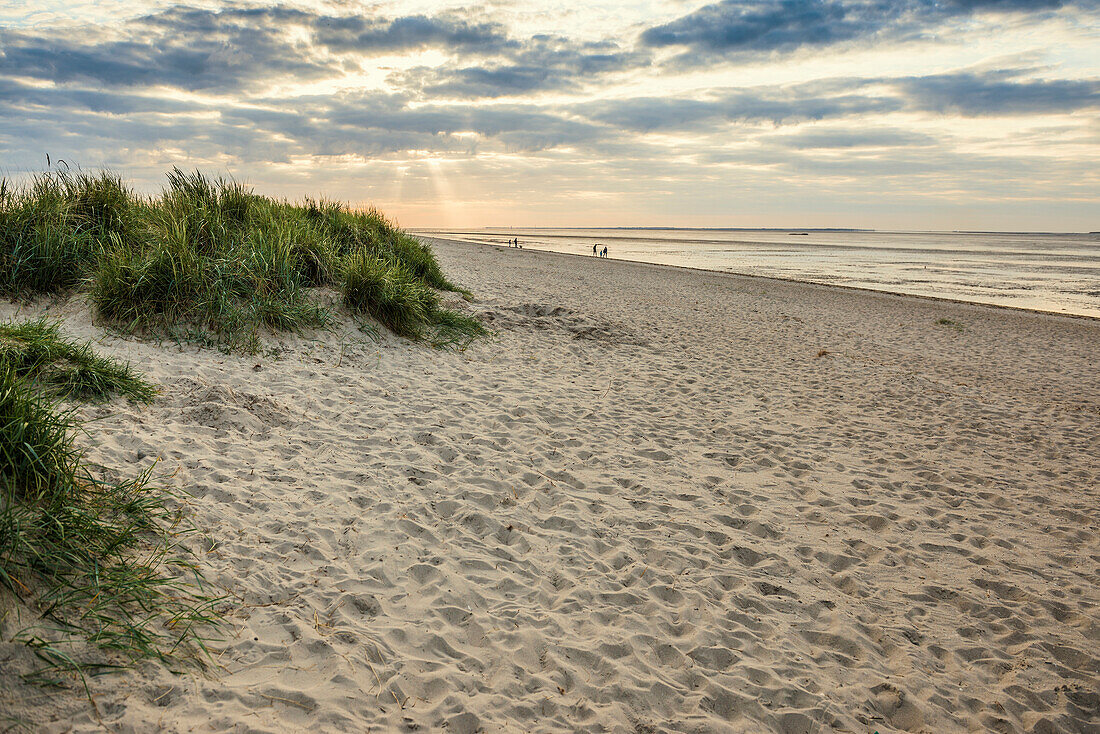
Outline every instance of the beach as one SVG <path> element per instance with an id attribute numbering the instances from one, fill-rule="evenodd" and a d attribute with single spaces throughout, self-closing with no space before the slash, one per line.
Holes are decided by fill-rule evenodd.
<path id="1" fill-rule="evenodd" d="M 94 708 L 79 689 L 46 692 L 17 678 L 34 664 L 30 651 L 0 643 L 0 710 L 38 731 L 822 732 L 1095 732 L 1100 724 L 1100 380 L 1100 321 L 615 260 L 430 240 L 446 274 L 475 294 L 472 303 L 448 294 L 447 304 L 480 317 L 495 335 L 462 351 L 440 351 L 384 333 L 377 341 L 347 318 L 331 330 L 269 337 L 258 356 L 124 338 L 96 326 L 83 299 L 0 304 L 0 317 L 58 316 L 67 334 L 96 340 L 104 353 L 129 360 L 164 390 L 151 407 L 115 402 L 78 408 L 91 421 L 81 442 L 92 461 L 128 476 L 158 459 L 159 483 L 185 492 L 195 533 L 184 540 L 224 601 L 225 624 L 205 672 L 177 675 L 158 662 L 89 680 Z M 4 640 L 18 622 L 7 615 Z"/>

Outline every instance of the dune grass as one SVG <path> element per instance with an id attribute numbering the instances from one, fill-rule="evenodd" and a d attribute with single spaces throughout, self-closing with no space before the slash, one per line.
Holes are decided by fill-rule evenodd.
<path id="1" fill-rule="evenodd" d="M 56 171 L 41 174 L 21 189 L 0 181 L 0 292 L 15 296 L 86 288 L 98 315 L 121 329 L 193 335 L 227 349 L 257 351 L 261 331 L 292 331 L 329 326 L 335 315 L 311 298 L 313 288 L 343 288 L 344 302 L 355 312 L 372 316 L 396 333 L 439 346 L 463 345 L 486 332 L 476 320 L 440 309 L 438 290 L 470 294 L 447 279 L 429 246 L 403 232 L 377 210 L 357 211 L 333 202 L 307 200 L 301 205 L 259 196 L 234 181 L 173 169 L 159 197 L 137 197 L 115 174 Z M 380 277 L 388 286 L 372 286 Z"/>
<path id="2" fill-rule="evenodd" d="M 89 343 L 64 338 L 60 333 L 58 324 L 42 319 L 20 323 L 0 324 L 0 370 L 9 369 L 18 377 L 31 382 L 57 396 L 84 399 L 105 399 L 113 395 L 120 395 L 137 402 L 149 402 L 157 395 L 157 388 L 137 374 L 129 365 L 97 355 Z"/>
<path id="3" fill-rule="evenodd" d="M 427 333 L 433 346 L 438 348 L 451 347 L 464 348 L 472 339 L 488 334 L 483 325 L 474 318 L 440 307 L 438 295 L 424 279 L 420 278 L 403 262 L 391 263 L 364 250 L 358 250 L 345 259 L 342 288 L 345 304 L 352 310 L 367 313 L 395 333 L 414 339 L 420 339 Z"/>
<path id="4" fill-rule="evenodd" d="M 62 408 L 9 363 L 0 365 L 0 585 L 35 611 L 39 618 L 14 635 L 14 639 L 28 645 L 44 664 L 31 676 L 36 682 L 61 685 L 72 672 L 81 678 L 152 656 L 173 664 L 196 659 L 206 632 L 217 626 L 213 599 L 204 592 L 201 578 L 178 544 L 181 516 L 167 507 L 167 494 L 150 486 L 151 467 L 131 480 L 112 481 L 95 475 L 73 440 L 80 427 L 70 410 Z M 87 645 L 112 653 L 106 657 L 86 654 Z"/>
<path id="5" fill-rule="evenodd" d="M 937 325 L 945 326 L 957 331 L 961 332 L 965 330 L 965 327 L 960 323 L 948 318 L 941 318 L 936 321 Z"/>
<path id="6" fill-rule="evenodd" d="M 402 263 L 391 263 L 365 250 L 360 249 L 347 256 L 345 263 L 343 290 L 345 304 L 354 309 L 369 314 L 395 333 L 412 338 L 419 338 L 432 315 L 439 307 L 439 300 L 434 290 L 415 276 Z"/>

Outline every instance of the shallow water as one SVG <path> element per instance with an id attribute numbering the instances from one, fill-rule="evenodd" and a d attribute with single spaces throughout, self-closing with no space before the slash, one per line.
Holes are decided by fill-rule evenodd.
<path id="1" fill-rule="evenodd" d="M 867 231 L 634 229 L 526 229 L 490 228 L 474 230 L 417 230 L 421 234 L 485 244 L 503 245 L 516 236 L 524 247 L 592 256 L 592 245 L 608 246 L 609 257 L 754 275 L 762 275 L 1062 313 L 1100 317 L 1100 235 L 1076 234 L 895 232 Z"/>

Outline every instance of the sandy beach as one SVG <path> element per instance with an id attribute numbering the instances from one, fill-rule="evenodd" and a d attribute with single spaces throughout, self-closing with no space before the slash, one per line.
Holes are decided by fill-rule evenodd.
<path id="1" fill-rule="evenodd" d="M 78 690 L 45 691 L 18 680 L 34 661 L 21 646 L 0 642 L 0 711 L 37 731 L 450 732 L 1091 732 L 1100 731 L 1100 322 L 676 268 L 436 240 L 432 243 L 446 273 L 477 296 L 448 302 L 483 319 L 496 335 L 461 352 L 438 351 L 386 334 L 377 343 L 347 319 L 330 332 L 269 337 L 267 353 L 253 357 L 122 338 L 95 326 L 83 300 L 0 305 L 0 319 L 47 314 L 64 319 L 64 330 L 134 364 L 164 389 L 151 407 L 115 402 L 78 409 L 92 421 L 82 442 L 93 461 L 128 475 L 160 458 L 161 483 L 186 491 L 198 534 L 187 540 L 208 578 L 227 596 L 223 636 L 206 673 L 179 676 L 157 663 L 90 680 L 94 710 Z M 6 638 L 19 622 L 9 613 L 0 627 Z"/>

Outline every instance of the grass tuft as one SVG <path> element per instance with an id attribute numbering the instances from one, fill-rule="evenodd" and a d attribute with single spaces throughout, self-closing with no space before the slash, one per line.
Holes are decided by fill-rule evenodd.
<path id="1" fill-rule="evenodd" d="M 157 387 L 142 378 L 129 365 L 95 354 L 89 343 L 64 338 L 60 333 L 58 323 L 41 319 L 29 322 L 0 324 L 0 370 L 8 369 L 21 379 L 27 380 L 59 396 L 86 399 L 104 399 L 116 394 L 138 402 L 151 402 L 158 392 Z"/>
<path id="2" fill-rule="evenodd" d="M 444 309 L 438 309 L 432 316 L 433 333 L 431 339 L 432 347 L 439 349 L 452 349 L 463 352 L 475 339 L 486 337 L 489 333 L 485 326 L 475 318 L 452 310 Z"/>
<path id="3" fill-rule="evenodd" d="M 936 323 L 940 325 L 948 327 L 960 332 L 964 330 L 964 326 L 960 323 L 951 319 L 947 318 L 939 318 Z"/>
<path id="4" fill-rule="evenodd" d="M 431 288 L 413 275 L 403 263 L 385 260 L 365 250 L 359 250 L 348 256 L 345 264 L 343 287 L 345 305 L 354 310 L 369 314 L 396 334 L 414 339 L 420 339 L 438 308 L 439 298 Z"/>

